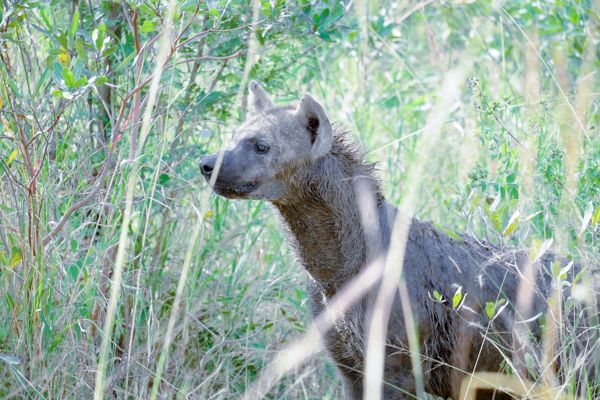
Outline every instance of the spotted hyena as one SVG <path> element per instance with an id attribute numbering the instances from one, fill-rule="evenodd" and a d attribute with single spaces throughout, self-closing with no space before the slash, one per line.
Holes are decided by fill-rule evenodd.
<path id="1" fill-rule="evenodd" d="M 392 226 L 399 211 L 383 197 L 372 165 L 364 161 L 362 153 L 354 146 L 346 133 L 332 125 L 322 105 L 309 95 L 304 95 L 296 105 L 280 107 L 275 105 L 259 84 L 251 81 L 249 99 L 250 111 L 247 119 L 237 130 L 230 144 L 223 151 L 219 166 L 217 155 L 208 155 L 200 161 L 201 172 L 217 194 L 231 199 L 263 199 L 271 202 L 281 217 L 285 230 L 299 261 L 312 277 L 310 288 L 313 312 L 318 315 L 332 297 L 372 260 L 384 258 L 389 249 Z M 406 217 L 409 226 L 404 259 L 403 277 L 417 327 L 421 366 L 425 389 L 434 395 L 457 398 L 459 382 L 465 372 L 477 370 L 497 371 L 504 360 L 510 360 L 514 342 L 514 309 L 521 270 L 528 261 L 527 252 L 502 248 L 476 240 L 468 235 L 450 237 L 428 223 Z M 362 397 L 364 362 L 370 309 L 377 292 L 377 285 L 351 306 L 324 338 L 328 351 L 344 377 L 349 397 L 357 399 Z M 397 295 L 393 302 L 387 333 L 383 394 L 386 399 L 414 399 L 415 386 L 402 307 Z M 532 295 L 533 301 L 527 316 L 533 316 L 545 310 L 551 283 L 548 266 L 555 259 L 551 254 L 536 261 L 539 271 Z M 467 296 L 459 310 L 448 303 L 432 299 L 431 293 L 438 292 L 445 299 L 452 299 L 458 285 Z M 484 309 L 485 304 L 503 299 L 509 305 L 491 322 Z M 358 196 L 366 196 L 372 209 L 369 217 L 376 229 L 366 230 Z M 532 334 L 539 335 L 539 327 L 534 323 Z"/>

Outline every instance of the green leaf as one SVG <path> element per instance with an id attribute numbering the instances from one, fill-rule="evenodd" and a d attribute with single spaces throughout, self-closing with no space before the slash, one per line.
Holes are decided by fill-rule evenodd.
<path id="1" fill-rule="evenodd" d="M 259 28 L 255 30 L 256 37 L 260 45 L 264 45 L 265 43 L 265 39 L 263 35 L 263 30 Z"/>
<path id="2" fill-rule="evenodd" d="M 450 237 L 455 240 L 460 241 L 464 241 L 464 239 L 458 234 L 452 230 L 445 227 L 439 224 L 435 223 L 434 222 L 434 227 L 443 232 Z"/>
<path id="3" fill-rule="evenodd" d="M 91 83 L 94 83 L 97 87 L 104 85 L 107 81 L 108 83 L 108 78 L 105 76 L 98 76 L 96 77 L 95 78 L 93 82 L 91 78 L 89 81 Z"/>
<path id="4" fill-rule="evenodd" d="M 43 9 L 40 9 L 40 16 L 42 20 L 46 26 L 49 31 L 53 31 L 54 28 L 53 27 L 49 20 L 45 9 L 41 8 Z"/>
<path id="5" fill-rule="evenodd" d="M 181 10 L 184 12 L 193 12 L 196 8 L 198 4 L 198 1 L 196 0 L 188 0 L 188 1 L 184 3 L 181 7 Z"/>
<path id="6" fill-rule="evenodd" d="M 537 363 L 534 357 L 529 353 L 525 353 L 524 357 L 526 366 L 528 370 L 533 371 L 538 370 L 537 365 Z"/>
<path id="7" fill-rule="evenodd" d="M 600 206 L 598 206 L 595 211 L 593 215 L 591 221 L 591 223 L 594 227 L 600 220 Z"/>
<path id="8" fill-rule="evenodd" d="M 78 88 L 84 86 L 88 83 L 88 81 L 86 77 L 81 77 L 75 81 L 75 88 Z"/>
<path id="9" fill-rule="evenodd" d="M 140 28 L 141 32 L 146 33 L 153 32 L 155 29 L 155 25 L 153 21 L 147 20 L 146 19 Z"/>
<path id="10" fill-rule="evenodd" d="M 75 47 L 78 55 L 81 59 L 85 63 L 87 64 L 88 60 L 87 52 L 86 52 L 83 40 L 81 38 L 77 38 L 75 42 Z"/>
<path id="11" fill-rule="evenodd" d="M 325 8 L 320 14 L 315 14 L 313 17 L 313 21 L 316 29 L 326 25 L 326 22 L 330 12 L 329 8 Z"/>
<path id="12" fill-rule="evenodd" d="M 455 309 L 457 309 L 461 303 L 462 299 L 463 299 L 462 288 L 463 287 L 459 286 L 454 295 L 452 301 L 452 307 Z"/>
<path id="13" fill-rule="evenodd" d="M 165 173 L 161 173 L 159 176 L 158 180 L 159 184 L 164 186 L 165 185 L 170 181 L 170 175 Z"/>
<path id="14" fill-rule="evenodd" d="M 4 63 L 0 63 L 0 65 L 2 68 L 2 77 L 4 82 L 8 84 L 10 88 L 13 93 L 17 98 L 21 97 L 20 91 L 19 91 L 17 86 L 13 79 L 8 79 L 8 75 L 6 71 Z"/>
<path id="15" fill-rule="evenodd" d="M 491 320 L 493 318 L 495 309 L 495 302 L 487 301 L 485 307 L 487 318 Z"/>
<path id="16" fill-rule="evenodd" d="M 502 228 L 501 213 L 498 209 L 497 211 L 491 211 L 488 213 L 488 217 L 492 225 L 497 231 L 498 232 L 502 232 Z"/>
<path id="17" fill-rule="evenodd" d="M 68 68 L 63 68 L 62 75 L 62 77 L 67 87 L 72 88 L 76 88 L 76 83 L 74 73 Z"/>
<path id="18" fill-rule="evenodd" d="M 442 295 L 436 290 L 433 291 L 433 296 L 436 301 L 440 301 L 441 303 L 442 299 Z"/>
<path id="19" fill-rule="evenodd" d="M 97 49 L 100 51 L 102 50 L 105 36 L 106 32 L 106 25 L 102 22 L 98 27 L 98 28 L 93 31 L 92 36 L 92 40 L 93 40 L 95 44 Z"/>
<path id="20" fill-rule="evenodd" d="M 554 278 L 558 278 L 560 275 L 561 266 L 559 261 L 555 261 L 551 263 L 551 271 L 552 275 Z"/>
<path id="21" fill-rule="evenodd" d="M 216 91 L 212 91 L 200 99 L 197 110 L 197 112 L 203 113 L 206 109 L 210 107 L 216 103 L 226 95 L 224 92 Z"/>
<path id="22" fill-rule="evenodd" d="M 382 104 L 385 108 L 396 108 L 400 106 L 400 101 L 398 97 L 399 96 L 393 95 L 383 101 Z"/>
<path id="23" fill-rule="evenodd" d="M 21 250 L 17 248 L 13 248 L 11 256 L 9 262 L 9 268 L 13 269 L 14 268 L 20 263 L 22 259 Z"/>
<path id="24" fill-rule="evenodd" d="M 559 278 L 564 281 L 565 280 L 567 279 L 567 272 L 571 269 L 574 264 L 573 260 L 572 262 L 571 260 L 565 267 L 560 270 L 559 274 Z"/>
<path id="25" fill-rule="evenodd" d="M 22 22 L 27 16 L 27 14 L 21 14 L 15 18 L 9 23 L 8 23 L 7 27 L 12 28 L 13 28 L 20 25 Z"/>
<path id="26" fill-rule="evenodd" d="M 57 38 L 58 41 L 61 46 L 62 47 L 66 49 L 68 48 L 68 38 L 65 32 L 60 29 L 59 30 L 59 34 Z"/>
<path id="27" fill-rule="evenodd" d="M 48 67 L 46 67 L 36 83 L 35 91 L 35 95 L 38 96 L 41 89 L 47 82 L 47 80 L 50 75 L 52 70 Z"/>
<path id="28" fill-rule="evenodd" d="M 131 62 L 134 58 L 136 55 L 136 51 L 132 51 L 115 67 L 114 71 L 122 71 L 126 70 L 131 66 Z"/>
<path id="29" fill-rule="evenodd" d="M 10 166 L 10 165 L 14 159 L 15 159 L 18 154 L 18 150 L 16 148 L 9 156 L 6 164 L 8 165 L 6 166 Z"/>
<path id="30" fill-rule="evenodd" d="M 69 32 L 69 42 L 73 42 L 75 34 L 78 28 L 80 17 L 79 11 L 77 10 L 76 10 L 73 16 L 70 27 Z"/>
<path id="31" fill-rule="evenodd" d="M 496 314 L 497 309 L 507 302 L 506 301 L 505 299 L 499 299 L 498 301 L 494 302 L 490 301 L 486 302 L 485 308 L 486 314 L 488 317 L 488 319 L 492 320 Z"/>
<path id="32" fill-rule="evenodd" d="M 328 42 L 334 42 L 334 40 L 331 36 L 331 33 L 332 35 L 333 31 L 327 31 L 319 30 L 317 33 L 322 39 Z"/>

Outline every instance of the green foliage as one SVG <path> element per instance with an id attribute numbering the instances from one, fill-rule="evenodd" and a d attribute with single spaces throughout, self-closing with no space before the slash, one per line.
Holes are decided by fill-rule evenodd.
<path id="1" fill-rule="evenodd" d="M 505 303 L 506 305 L 506 300 L 504 299 L 500 299 L 494 302 L 486 302 L 485 307 L 486 314 L 487 316 L 490 320 L 494 319 L 496 315 L 500 312 L 501 308 Z"/>
<path id="2" fill-rule="evenodd" d="M 455 292 L 452 298 L 452 308 L 457 309 L 458 309 L 462 302 L 464 298 L 463 299 L 462 287 L 459 286 Z"/>
<path id="3" fill-rule="evenodd" d="M 0 13 L 0 227 L 0 398 L 88 398 L 93 390 L 98 353 L 124 212 L 126 187 L 134 159 L 139 165 L 130 225 L 125 227 L 129 242 L 114 325 L 107 375 L 111 392 L 118 397 L 148 398 L 175 298 L 180 271 L 194 226 L 201 223 L 202 233 L 196 243 L 160 391 L 160 397 L 238 397 L 282 345 L 307 329 L 308 313 L 305 275 L 295 264 L 272 211 L 261 202 L 237 202 L 213 197 L 205 210 L 198 196 L 208 190 L 198 172 L 198 159 L 222 146 L 245 111 L 240 109 L 249 78 L 261 81 L 282 102 L 294 101 L 305 90 L 322 99 L 331 117 L 350 129 L 378 165 L 386 196 L 397 204 L 406 194 L 407 169 L 418 156 L 415 145 L 439 96 L 442 79 L 447 72 L 467 59 L 469 81 L 449 116 L 419 189 L 418 217 L 433 219 L 440 230 L 460 242 L 463 232 L 494 243 L 528 247 L 534 258 L 550 244 L 577 260 L 598 260 L 600 223 L 600 153 L 598 97 L 597 11 L 591 1 L 446 1 L 429 3 L 419 10 L 391 1 L 359 4 L 337 1 L 256 1 L 257 22 L 252 20 L 253 2 L 175 0 L 168 60 L 162 72 L 148 137 L 140 143 L 140 131 L 168 13 L 168 1 L 90 1 L 28 0 L 3 3 Z M 270 393 L 273 398 L 340 398 L 343 394 L 331 363 L 324 355 L 301 367 Z M 456 287 L 432 289 L 432 300 L 458 310 L 467 301 L 458 281 Z M 483 310 L 490 321 L 507 306 L 501 298 Z M 564 279 L 568 265 L 555 265 L 555 278 Z"/>

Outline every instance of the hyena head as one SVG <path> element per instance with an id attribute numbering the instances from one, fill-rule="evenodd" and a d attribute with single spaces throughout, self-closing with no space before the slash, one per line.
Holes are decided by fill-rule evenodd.
<path id="1" fill-rule="evenodd" d="M 245 122 L 236 130 L 232 140 L 221 152 L 220 167 L 218 160 L 219 154 L 208 155 L 200 161 L 201 172 L 217 194 L 230 198 L 240 198 L 263 199 L 274 201 L 280 200 L 286 194 L 287 180 L 298 168 L 305 167 L 330 151 L 332 144 L 332 127 L 322 106 L 308 94 L 302 97 L 297 107 L 276 107 L 262 87 L 253 80 L 249 86 L 249 115 Z"/>

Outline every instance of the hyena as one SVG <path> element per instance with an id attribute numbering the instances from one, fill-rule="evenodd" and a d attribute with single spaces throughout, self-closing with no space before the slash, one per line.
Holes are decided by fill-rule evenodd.
<path id="1" fill-rule="evenodd" d="M 387 254 L 397 209 L 384 198 L 372 164 L 366 163 L 362 154 L 341 129 L 333 127 L 323 107 L 308 93 L 294 106 L 277 107 L 259 84 L 253 81 L 249 86 L 249 114 L 247 120 L 237 129 L 232 141 L 222 152 L 220 166 L 216 166 L 218 155 L 208 155 L 200 161 L 200 169 L 207 181 L 217 172 L 212 189 L 219 195 L 233 199 L 263 199 L 273 204 L 279 214 L 299 261 L 312 277 L 309 291 L 314 315 L 320 313 L 331 298 L 372 260 Z M 497 371 L 510 356 L 514 344 L 515 306 L 520 276 L 529 259 L 527 252 L 500 248 L 465 235 L 451 237 L 437 229 L 430 223 L 411 218 L 404 258 L 403 274 L 418 331 L 421 366 L 426 391 L 439 396 L 458 398 L 459 381 L 465 373 L 476 370 Z M 364 364 L 370 309 L 377 292 L 377 286 L 350 307 L 324 338 L 327 349 L 343 376 L 349 398 L 362 398 Z M 388 326 L 384 372 L 383 397 L 387 399 L 409 399 L 415 389 L 403 312 L 398 296 L 394 299 Z M 544 312 L 552 285 L 549 266 L 553 261 L 566 263 L 546 254 L 535 262 L 539 272 L 530 293 L 532 300 L 526 318 Z M 371 241 L 362 223 L 358 195 L 370 197 L 378 235 Z M 491 321 L 485 310 L 487 302 L 506 305 Z M 460 310 L 442 299 L 452 299 L 459 285 L 464 297 Z M 533 322 L 532 335 L 540 335 L 539 325 Z"/>

